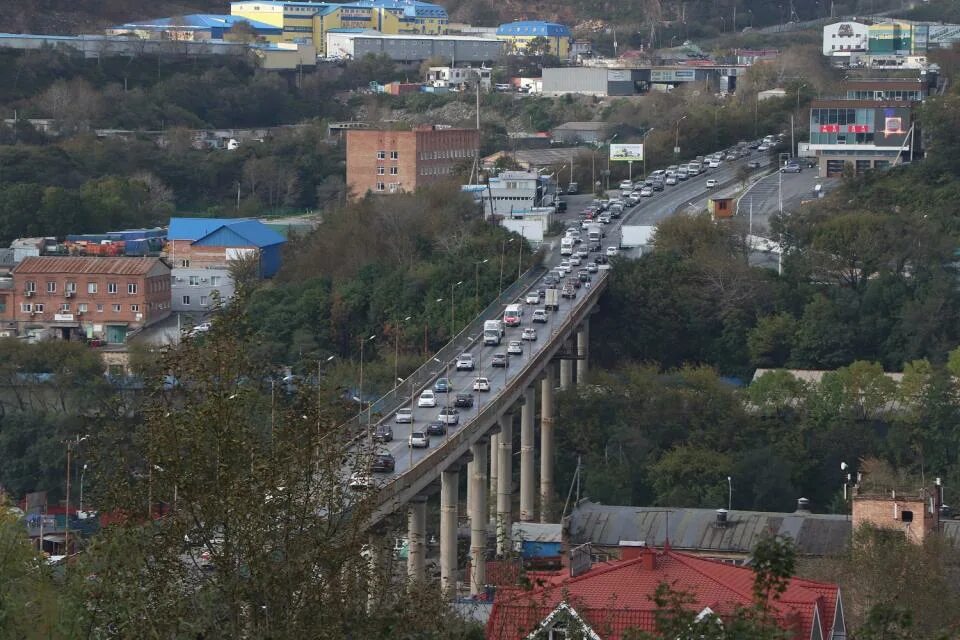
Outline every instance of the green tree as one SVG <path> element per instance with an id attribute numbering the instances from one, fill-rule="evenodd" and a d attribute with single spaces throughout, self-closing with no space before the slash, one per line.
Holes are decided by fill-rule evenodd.
<path id="1" fill-rule="evenodd" d="M 757 321 L 757 325 L 748 333 L 747 344 L 752 365 L 763 368 L 781 367 L 785 365 L 791 353 L 797 329 L 796 320 L 789 314 L 782 313 L 763 317 Z"/>
<path id="2" fill-rule="evenodd" d="M 727 454 L 690 445 L 678 447 L 664 454 L 662 458 L 651 467 L 652 484 L 656 492 L 658 504 L 675 507 L 696 507 L 717 508 L 726 504 L 727 492 L 727 477 L 731 474 L 733 466 L 732 461 Z"/>
<path id="3" fill-rule="evenodd" d="M 36 551 L 27 535 L 24 523 L 4 501 L 0 499 L 0 575 L 4 576 L 0 582 L 0 636 L 7 638 L 21 638 L 28 640 L 51 637 L 56 616 L 56 595 L 50 573 L 43 556 Z"/>

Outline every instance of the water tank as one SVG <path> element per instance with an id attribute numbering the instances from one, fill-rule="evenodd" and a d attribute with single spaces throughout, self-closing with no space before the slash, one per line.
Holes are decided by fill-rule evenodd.
<path id="1" fill-rule="evenodd" d="M 721 509 L 716 510 L 716 526 L 720 528 L 726 528 L 728 521 L 728 513 L 726 509 Z"/>

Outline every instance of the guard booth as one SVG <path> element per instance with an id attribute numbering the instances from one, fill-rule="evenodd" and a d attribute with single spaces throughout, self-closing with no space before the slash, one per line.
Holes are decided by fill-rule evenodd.
<path id="1" fill-rule="evenodd" d="M 734 198 L 730 197 L 717 197 L 708 199 L 708 210 L 713 220 L 732 218 L 734 214 L 735 208 Z"/>

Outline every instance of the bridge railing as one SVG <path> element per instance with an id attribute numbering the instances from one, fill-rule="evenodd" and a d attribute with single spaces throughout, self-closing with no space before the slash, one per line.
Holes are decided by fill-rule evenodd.
<path id="1" fill-rule="evenodd" d="M 406 377 L 404 381 L 374 402 L 369 403 L 368 408 L 339 426 L 336 433 L 366 434 L 366 429 L 392 414 L 409 402 L 436 376 L 445 369 L 448 363 L 453 367 L 457 356 L 470 350 L 473 344 L 482 339 L 483 323 L 487 320 L 500 317 L 504 305 L 512 302 L 530 288 L 547 270 L 538 262 L 504 290 L 468 324 L 439 350 L 427 359 L 425 363 Z"/>

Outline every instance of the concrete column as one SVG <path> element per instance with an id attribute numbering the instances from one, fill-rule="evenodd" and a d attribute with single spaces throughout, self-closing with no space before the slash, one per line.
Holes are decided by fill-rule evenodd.
<path id="1" fill-rule="evenodd" d="M 540 522 L 545 523 L 551 522 L 550 506 L 553 500 L 554 492 L 554 430 L 555 426 L 554 405 L 555 371 L 554 365 L 550 364 L 545 369 L 545 374 L 541 382 L 541 440 L 540 463 Z"/>
<path id="2" fill-rule="evenodd" d="M 440 515 L 440 555 L 441 591 L 445 597 L 451 598 L 456 595 L 457 548 L 457 530 L 459 490 L 459 465 L 454 464 L 441 472 Z"/>
<path id="3" fill-rule="evenodd" d="M 560 390 L 567 390 L 573 387 L 574 361 L 569 359 L 560 359 Z M 572 350 L 571 342 L 569 339 L 564 341 L 564 345 L 563 350 L 569 354 Z"/>
<path id="4" fill-rule="evenodd" d="M 582 384 L 585 382 L 588 369 L 589 341 L 589 327 L 588 320 L 584 320 L 583 324 L 577 329 L 577 349 L 578 359 L 576 365 L 576 379 L 578 384 Z"/>
<path id="5" fill-rule="evenodd" d="M 532 522 L 534 519 L 536 483 L 535 476 L 535 439 L 534 426 L 535 404 L 535 388 L 531 386 L 524 391 L 524 402 L 521 409 L 520 464 L 521 468 L 520 479 L 520 521 L 525 522 Z"/>
<path id="6" fill-rule="evenodd" d="M 487 461 L 488 446 L 486 441 L 482 439 L 470 447 L 473 459 L 469 464 L 470 475 L 468 479 L 472 486 L 468 508 L 470 513 L 471 533 L 470 549 L 471 563 L 471 577 L 470 592 L 472 596 L 476 596 L 483 592 L 485 583 L 485 554 L 487 538 L 488 513 L 487 504 Z"/>
<path id="7" fill-rule="evenodd" d="M 489 480 L 490 484 L 489 489 L 489 496 L 497 497 L 498 485 L 499 447 L 499 435 L 495 433 L 490 436 L 489 455 Z M 490 500 L 489 511 L 489 522 L 496 522 L 497 507 L 496 500 Z"/>
<path id="8" fill-rule="evenodd" d="M 412 581 L 421 582 L 425 580 L 425 546 L 426 524 L 426 497 L 417 496 L 409 503 L 408 522 L 408 576 Z"/>
<path id="9" fill-rule="evenodd" d="M 497 502 L 497 554 L 502 557 L 509 553 L 512 534 L 512 500 L 512 415 L 507 414 L 500 417 L 499 450 Z"/>
<path id="10" fill-rule="evenodd" d="M 384 594 L 384 587 L 388 583 L 384 565 L 387 555 L 383 547 L 384 543 L 384 531 L 375 530 L 369 534 L 367 547 L 368 575 L 368 595 L 367 608 L 369 613 L 378 609 L 378 603 Z"/>

